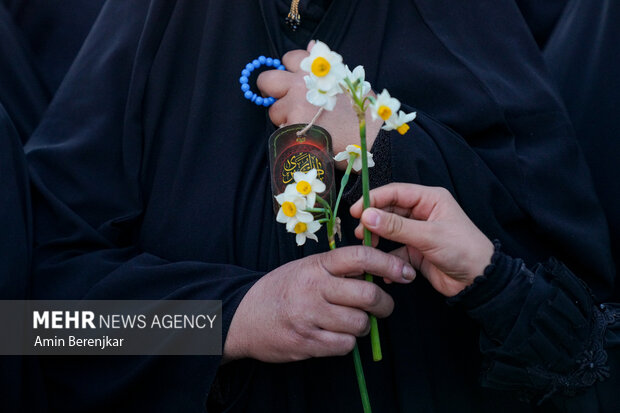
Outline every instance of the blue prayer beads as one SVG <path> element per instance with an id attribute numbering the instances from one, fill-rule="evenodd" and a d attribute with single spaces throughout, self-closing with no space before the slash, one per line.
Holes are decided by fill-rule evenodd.
<path id="1" fill-rule="evenodd" d="M 272 97 L 264 97 L 259 96 L 250 89 L 249 78 L 252 72 L 264 65 L 268 67 L 272 67 L 278 70 L 285 70 L 285 66 L 281 64 L 280 60 L 271 58 L 272 57 L 259 56 L 258 58 L 247 64 L 241 72 L 241 76 L 239 79 L 241 86 L 241 90 L 245 98 L 259 106 L 268 107 L 274 103 L 276 99 Z"/>

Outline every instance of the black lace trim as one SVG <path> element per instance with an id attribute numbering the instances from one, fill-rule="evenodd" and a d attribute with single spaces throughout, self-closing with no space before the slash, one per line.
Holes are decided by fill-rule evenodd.
<path id="1" fill-rule="evenodd" d="M 557 393 L 567 396 L 573 396 L 600 381 L 604 381 L 610 377 L 610 370 L 607 364 L 608 356 L 604 346 L 604 337 L 608 327 L 620 318 L 620 312 L 608 310 L 604 303 L 599 306 L 595 306 L 592 313 L 593 319 L 593 327 L 590 335 L 589 344 L 577 360 L 577 368 L 571 373 L 564 375 L 550 372 L 538 366 L 527 369 L 529 374 L 535 378 L 544 380 L 549 383 L 548 390 L 544 396 L 539 400 L 538 405 Z"/>

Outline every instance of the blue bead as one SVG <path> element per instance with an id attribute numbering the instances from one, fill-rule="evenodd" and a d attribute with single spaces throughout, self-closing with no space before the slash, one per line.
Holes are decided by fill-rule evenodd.
<path id="1" fill-rule="evenodd" d="M 252 63 L 248 63 L 245 68 L 247 70 L 250 72 L 252 72 L 254 69 L 254 65 L 253 67 Z"/>
<path id="2" fill-rule="evenodd" d="M 261 105 L 263 104 L 264 99 L 261 97 L 257 97 L 255 101 L 256 104 L 260 106 Z"/>
<path id="3" fill-rule="evenodd" d="M 286 70 L 285 66 L 283 65 L 279 65 L 277 68 L 277 70 Z"/>
<path id="4" fill-rule="evenodd" d="M 268 104 L 267 106 L 272 104 L 274 103 L 276 99 L 272 97 L 269 97 L 265 100 L 269 103 Z"/>
<path id="5" fill-rule="evenodd" d="M 244 96 L 246 99 L 251 100 L 253 95 L 255 94 L 252 91 L 248 90 L 246 92 L 245 90 Z"/>
<path id="6" fill-rule="evenodd" d="M 255 101 L 258 97 L 254 92 L 252 95 L 251 101 L 254 102 L 255 102 Z"/>
<path id="7" fill-rule="evenodd" d="M 241 90 L 244 92 L 248 91 L 250 89 L 250 85 L 247 83 L 245 83 L 241 85 Z"/>
<path id="8" fill-rule="evenodd" d="M 243 76 L 242 75 L 239 79 L 239 82 L 242 84 L 247 84 L 249 80 L 248 79 L 247 77 Z"/>
<path id="9" fill-rule="evenodd" d="M 281 63 L 279 59 L 273 59 L 273 61 L 272 65 L 275 67 L 281 66 L 280 65 Z"/>
<path id="10" fill-rule="evenodd" d="M 252 64 L 255 68 L 259 68 L 261 66 L 259 61 L 256 59 L 255 58 L 252 62 Z"/>
<path id="11" fill-rule="evenodd" d="M 266 59 L 266 65 L 268 66 L 272 66 L 273 64 L 273 58 L 269 57 L 267 58 Z"/>
<path id="12" fill-rule="evenodd" d="M 258 60 L 261 64 L 265 64 L 267 59 L 265 58 L 267 57 L 260 55 L 262 56 L 259 56 Z"/>
<path id="13" fill-rule="evenodd" d="M 251 73 L 249 70 L 245 69 L 243 71 L 242 69 L 241 75 L 247 77 L 248 77 L 252 74 Z"/>
<path id="14" fill-rule="evenodd" d="M 272 98 L 265 98 L 263 102 L 263 106 L 266 107 L 270 106 L 272 103 L 270 99 Z"/>

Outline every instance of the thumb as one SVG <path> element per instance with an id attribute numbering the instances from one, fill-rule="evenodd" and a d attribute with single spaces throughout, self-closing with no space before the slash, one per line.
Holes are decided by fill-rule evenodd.
<path id="1" fill-rule="evenodd" d="M 308 44 L 307 47 L 307 51 L 310 52 L 316 43 L 316 41 L 315 40 L 311 40 Z"/>
<path id="2" fill-rule="evenodd" d="M 421 221 L 407 218 L 375 208 L 368 208 L 363 213 L 361 219 L 362 224 L 372 232 L 383 238 L 418 248 L 424 249 L 432 239 L 431 234 L 432 225 L 425 221 Z"/>

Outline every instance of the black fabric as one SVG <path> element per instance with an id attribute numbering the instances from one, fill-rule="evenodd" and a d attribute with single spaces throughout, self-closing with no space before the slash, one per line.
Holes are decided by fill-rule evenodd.
<path id="1" fill-rule="evenodd" d="M 27 297 L 30 278 L 30 266 L 32 255 L 32 227 L 31 204 L 26 162 L 19 136 L 4 107 L 0 103 L 0 221 L 2 225 L 0 232 L 0 300 L 21 300 Z M 0 408 L 4 411 L 43 411 L 45 404 L 45 394 L 41 391 L 39 397 L 28 397 L 31 391 L 41 390 L 36 359 L 31 357 L 0 356 Z"/>
<path id="2" fill-rule="evenodd" d="M 518 6 L 535 39 L 541 50 L 545 48 L 546 44 L 563 12 L 570 0 L 547 0 L 543 1 L 535 0 L 515 0 Z"/>
<path id="3" fill-rule="evenodd" d="M 545 50 L 544 57 L 557 84 L 574 126 L 579 143 L 582 148 L 592 172 L 595 188 L 607 217 L 613 254 L 616 268 L 620 268 L 620 193 L 618 160 L 620 159 L 620 142 L 617 124 L 617 120 L 620 107 L 620 27 L 617 23 L 620 18 L 620 2 L 606 0 L 590 2 L 591 1 L 571 0 L 556 28 Z M 620 301 L 620 283 L 617 282 L 613 301 Z"/>
<path id="4" fill-rule="evenodd" d="M 229 322 L 242 296 L 262 274 L 294 259 L 328 249 L 326 243 L 308 243 L 299 249 L 273 215 L 266 141 L 273 128 L 264 110 L 244 99 L 237 84 L 241 68 L 261 54 L 280 58 L 288 49 L 274 2 L 195 2 L 164 0 L 109 0 L 105 6 L 40 125 L 26 147 L 35 188 L 34 205 L 36 236 L 34 296 L 40 298 L 220 298 Z M 531 263 L 553 254 L 566 261 L 603 296 L 612 278 L 605 223 L 565 114 L 551 86 L 538 50 L 513 1 L 489 1 L 475 3 L 397 0 L 388 2 L 334 0 L 314 34 L 343 55 L 350 68 L 363 63 L 369 80 L 377 90 L 387 89 L 420 115 L 407 136 L 389 132 L 392 179 L 447 187 L 477 224 L 490 236 L 501 239 L 507 251 Z M 201 411 L 219 369 L 217 396 L 209 400 L 209 411 L 342 411 L 360 406 L 351 357 L 330 358 L 276 365 L 244 360 L 219 368 L 220 358 L 43 359 L 51 410 L 74 411 L 118 410 Z M 407 286 L 385 286 L 397 302 L 394 314 L 380 324 L 385 361 L 372 363 L 367 339 L 360 342 L 373 409 L 379 412 L 496 412 L 528 412 L 532 408 L 497 392 L 479 388 L 476 379 L 480 365 L 476 326 L 464 314 L 452 308 L 423 280 Z M 352 234 L 355 222 L 343 213 L 344 243 L 357 243 Z"/>
<path id="5" fill-rule="evenodd" d="M 1 2 L 0 5 L 0 57 L 0 102 L 11 119 L 19 135 L 21 141 L 25 142 L 35 129 L 50 99 L 50 95 L 32 57 L 28 52 L 28 47 L 26 42 L 20 34 L 20 30 L 15 25 L 11 16 Z"/>
<path id="6" fill-rule="evenodd" d="M 590 290 L 563 265 L 554 259 L 529 271 L 520 259 L 514 259 L 500 252 L 496 247 L 491 265 L 486 268 L 483 276 L 477 277 L 471 286 L 447 301 L 451 304 L 458 304 L 465 308 L 470 316 L 481 325 L 480 349 L 487 363 L 482 375 L 482 384 L 489 387 L 517 391 L 523 398 L 536 400 L 548 408 L 553 405 L 567 412 L 616 412 L 620 405 L 612 389 L 620 384 L 620 305 L 596 304 Z"/>
<path id="7" fill-rule="evenodd" d="M 26 44 L 27 50 L 31 56 L 47 92 L 52 95 L 57 89 L 73 61 L 97 16 L 105 0 L 2 0 L 11 16 L 20 36 Z"/>

